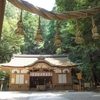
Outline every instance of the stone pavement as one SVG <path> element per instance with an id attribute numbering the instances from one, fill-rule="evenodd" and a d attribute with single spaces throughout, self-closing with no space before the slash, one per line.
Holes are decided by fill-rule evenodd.
<path id="1" fill-rule="evenodd" d="M 0 100 L 100 100 L 100 93 L 92 92 L 75 92 L 61 91 L 2 91 L 4 92 L 0 92 Z"/>

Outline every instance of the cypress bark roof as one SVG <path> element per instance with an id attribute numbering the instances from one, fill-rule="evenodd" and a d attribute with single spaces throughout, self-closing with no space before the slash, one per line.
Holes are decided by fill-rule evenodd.
<path id="1" fill-rule="evenodd" d="M 20 55 L 14 54 L 10 62 L 6 64 L 1 64 L 1 66 L 17 67 L 26 67 L 31 66 L 37 63 L 42 62 L 46 63 L 51 66 L 54 66 L 63 67 L 61 66 L 66 67 L 73 66 L 80 65 L 72 62 L 71 61 L 68 57 L 67 55 Z"/>

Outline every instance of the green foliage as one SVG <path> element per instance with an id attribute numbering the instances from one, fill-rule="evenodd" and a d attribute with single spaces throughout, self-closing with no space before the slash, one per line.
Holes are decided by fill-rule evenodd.
<path id="1" fill-rule="evenodd" d="M 40 53 L 40 50 L 38 48 L 40 47 L 39 43 L 37 43 L 34 39 L 35 36 L 38 29 L 38 17 L 36 15 L 32 15 L 31 13 L 24 11 L 23 13 L 23 17 L 24 31 L 24 41 L 25 43 L 21 45 L 21 52 L 24 54 L 35 54 Z"/>
<path id="2" fill-rule="evenodd" d="M 5 11 L 4 21 L 3 24 L 2 35 L 0 43 L 0 63 L 7 62 L 10 60 L 13 53 L 20 53 L 20 45 L 24 44 L 23 43 L 23 37 L 19 36 L 14 33 L 16 28 L 17 28 L 17 24 L 16 26 L 18 20 L 17 19 L 16 15 L 17 17 L 17 15 L 15 11 L 16 11 L 16 8 L 9 3 L 7 3 Z M 8 10 L 9 8 L 9 12 Z M 18 13 L 18 10 L 17 11 Z"/>
<path id="3" fill-rule="evenodd" d="M 7 1 L 6 3 L 5 12 L 5 18 L 9 18 L 9 17 L 13 19 L 18 19 L 19 9 L 17 8 Z"/>
<path id="4" fill-rule="evenodd" d="M 56 32 L 55 21 L 53 20 L 46 20 L 42 18 L 41 17 L 41 22 L 42 34 L 45 42 L 39 43 L 34 40 L 34 38 L 38 29 L 38 16 L 25 11 L 23 11 L 23 15 L 22 18 L 24 26 L 24 36 L 20 36 L 16 35 L 15 34 L 14 32 L 17 26 L 18 25 L 16 25 L 19 19 L 20 15 L 20 10 L 14 7 L 14 6 L 7 2 L 5 13 L 4 22 L 3 27 L 2 38 L 0 42 L 0 62 L 4 62 L 9 61 L 13 53 L 33 54 L 62 54 L 69 54 L 69 58 L 74 62 L 77 62 L 82 63 L 81 67 L 79 67 L 82 72 L 86 73 L 90 72 L 89 76 L 88 74 L 86 75 L 90 77 L 92 77 L 94 74 L 94 78 L 96 75 L 99 76 L 100 66 L 99 60 L 100 58 L 100 39 L 96 40 L 92 39 L 92 34 L 91 30 L 92 28 L 91 17 L 89 18 L 90 17 L 83 19 L 78 19 L 79 24 L 79 28 L 85 41 L 84 42 L 82 45 L 78 45 L 75 43 L 76 25 L 76 21 L 74 20 L 59 21 L 59 28 L 62 44 L 62 45 L 63 46 L 59 47 L 54 46 L 54 37 Z M 53 10 L 54 11 L 60 12 L 71 11 L 75 11 L 83 9 L 87 9 L 93 7 L 97 5 L 100 5 L 100 1 L 98 0 L 56 0 L 56 5 Z M 98 14 L 94 16 L 96 26 L 98 27 L 98 31 L 100 34 L 100 13 L 98 13 Z M 99 80 L 98 79 L 97 76 L 95 81 Z"/>
<path id="5" fill-rule="evenodd" d="M 62 23 L 60 23 L 60 28 L 62 40 L 63 40 L 62 53 L 67 53 L 69 54 L 69 58 L 74 62 L 80 62 L 83 64 L 79 67 L 82 72 L 85 73 L 86 78 L 89 80 L 94 78 L 95 82 L 100 81 L 100 74 L 99 76 L 100 70 L 100 60 L 99 62 L 100 56 L 100 39 L 96 40 L 95 41 L 92 37 L 92 33 L 91 31 L 92 27 L 92 23 L 91 16 L 90 18 L 80 19 L 78 19 L 79 24 L 79 28 L 81 32 L 84 39 L 84 43 L 81 45 L 79 45 L 75 44 L 74 39 L 75 41 L 76 26 L 76 22 L 73 20 L 69 20 L 65 21 Z M 59 12 L 69 11 L 73 10 L 75 11 L 83 9 L 87 9 L 95 6 L 100 5 L 100 1 L 98 0 L 62 0 L 56 0 L 57 10 Z M 98 27 L 98 31 L 100 34 L 100 28 L 99 30 L 100 24 L 100 13 L 98 13 L 98 14 L 94 16 L 96 26 Z"/>
<path id="6" fill-rule="evenodd" d="M 54 46 L 54 37 L 56 33 L 55 28 L 55 21 L 53 20 L 51 21 L 49 21 L 48 25 L 47 29 L 48 27 L 48 33 L 45 38 L 44 43 L 44 47 L 43 52 L 44 50 L 45 54 L 55 54 L 56 52 L 57 47 Z"/>
<path id="7" fill-rule="evenodd" d="M 5 72 L 1 71 L 0 72 L 0 80 L 9 78 L 9 74 Z"/>

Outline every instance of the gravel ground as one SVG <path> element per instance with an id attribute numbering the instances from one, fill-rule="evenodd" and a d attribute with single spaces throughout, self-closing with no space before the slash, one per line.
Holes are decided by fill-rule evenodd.
<path id="1" fill-rule="evenodd" d="M 100 93 L 92 92 L 75 92 L 61 91 L 6 91 L 8 92 L 2 91 L 4 92 L 0 92 L 0 100 L 100 100 Z"/>

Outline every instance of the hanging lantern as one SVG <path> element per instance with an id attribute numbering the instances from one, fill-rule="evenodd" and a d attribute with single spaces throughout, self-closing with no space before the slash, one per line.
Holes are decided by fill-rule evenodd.
<path id="1" fill-rule="evenodd" d="M 92 18 L 92 34 L 93 32 L 92 38 L 94 39 L 98 39 L 100 36 L 98 33 L 98 30 L 96 25 L 95 24 L 93 16 Z"/>
<path id="2" fill-rule="evenodd" d="M 22 16 L 22 10 L 21 12 L 20 19 L 17 24 L 18 27 L 15 31 L 15 33 L 19 35 L 23 35 L 24 33 L 23 29 Z"/>
<path id="3" fill-rule="evenodd" d="M 38 42 L 42 42 L 43 41 L 42 32 L 40 25 L 40 15 L 39 17 L 39 21 L 37 33 L 34 39 L 34 40 Z"/>
<path id="4" fill-rule="evenodd" d="M 56 46 L 61 46 L 62 44 L 60 38 L 60 36 L 58 30 L 58 21 L 56 21 L 56 32 L 54 44 Z"/>
<path id="5" fill-rule="evenodd" d="M 79 29 L 78 22 L 76 19 L 76 24 L 77 28 L 75 41 L 77 44 L 81 44 L 85 41 L 84 40 Z"/>

